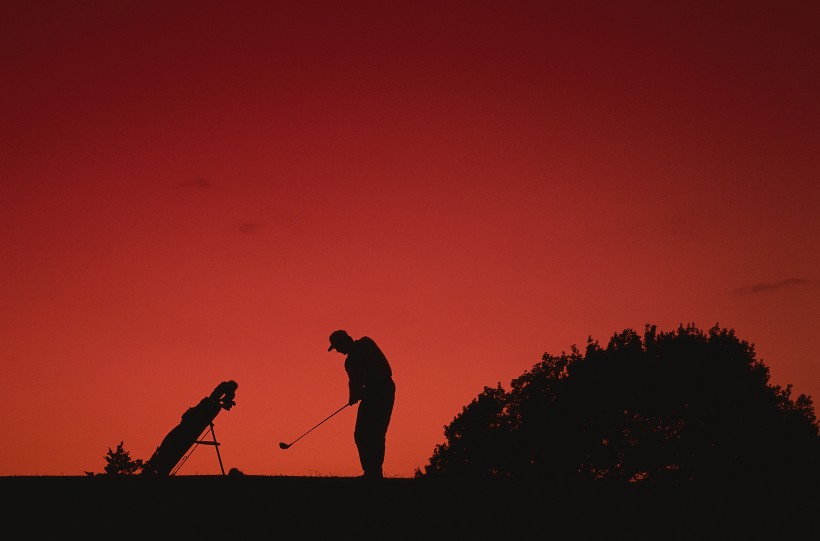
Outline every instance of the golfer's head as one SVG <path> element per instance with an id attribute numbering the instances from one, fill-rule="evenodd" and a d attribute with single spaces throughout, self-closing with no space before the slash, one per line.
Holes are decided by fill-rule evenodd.
<path id="1" fill-rule="evenodd" d="M 329 338 L 330 344 L 328 351 L 334 350 L 334 349 L 343 354 L 348 354 L 354 341 L 346 331 L 342 330 L 337 330 L 331 333 Z"/>

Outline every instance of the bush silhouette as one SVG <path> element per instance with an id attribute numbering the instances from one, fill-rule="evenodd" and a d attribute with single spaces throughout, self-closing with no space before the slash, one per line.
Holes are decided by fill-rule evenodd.
<path id="1" fill-rule="evenodd" d="M 130 475 L 134 475 L 143 468 L 143 461 L 139 459 L 132 460 L 129 452 L 125 451 L 123 446 L 125 442 L 121 441 L 113 452 L 109 447 L 105 458 L 106 460 L 106 465 L 104 469 L 105 474 L 117 476 Z"/>
<path id="2" fill-rule="evenodd" d="M 811 398 L 803 394 L 792 400 L 792 386 L 781 387 L 769 384 L 770 371 L 755 355 L 754 346 L 736 337 L 734 331 L 716 326 L 704 332 L 691 323 L 670 332 L 658 332 L 656 325 L 646 325 L 643 337 L 629 328 L 613 336 L 605 348 L 590 337 L 583 355 L 576 346 L 556 357 L 545 353 L 541 361 L 512 381 L 510 390 L 486 387 L 444 430 L 446 443 L 437 446 L 424 471 L 416 470 L 416 477 L 497 477 L 566 480 L 578 479 L 655 480 L 756 480 L 817 478 L 820 461 L 820 436 Z"/>

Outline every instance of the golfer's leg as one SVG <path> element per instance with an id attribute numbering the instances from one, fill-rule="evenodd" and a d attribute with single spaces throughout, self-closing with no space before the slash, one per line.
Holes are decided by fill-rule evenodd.
<path id="1" fill-rule="evenodd" d="M 390 422 L 395 399 L 395 388 L 393 385 L 393 391 L 384 395 L 383 400 L 380 400 L 378 411 L 377 420 L 378 426 L 374 428 L 374 455 L 373 460 L 378 466 L 378 471 L 382 473 L 385 456 L 386 444 L 386 435 Z"/>
<path id="2" fill-rule="evenodd" d="M 378 403 L 368 399 L 368 401 L 360 403 L 356 429 L 356 440 L 359 451 L 360 460 L 365 477 L 381 477 L 382 473 L 381 467 L 382 463 L 379 458 L 380 417 L 379 414 Z"/>
<path id="3" fill-rule="evenodd" d="M 366 474 L 368 469 L 367 448 L 367 430 L 365 424 L 367 408 L 363 408 L 363 404 L 360 404 L 355 425 L 354 434 L 354 440 L 356 444 L 361 467 L 364 473 Z"/>

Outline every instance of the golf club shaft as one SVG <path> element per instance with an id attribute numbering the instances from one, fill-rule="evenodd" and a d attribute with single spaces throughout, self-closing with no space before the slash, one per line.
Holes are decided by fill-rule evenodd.
<path id="1" fill-rule="evenodd" d="M 348 406 L 350 404 L 346 403 L 340 408 L 310 429 L 288 445 L 288 447 L 292 446 L 292 445 L 305 436 L 313 430 L 338 413 Z"/>

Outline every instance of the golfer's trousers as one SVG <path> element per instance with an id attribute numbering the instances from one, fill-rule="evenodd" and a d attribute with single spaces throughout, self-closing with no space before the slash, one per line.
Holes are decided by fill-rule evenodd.
<path id="1" fill-rule="evenodd" d="M 395 384 L 391 378 L 378 385 L 370 385 L 365 389 L 363 397 L 359 405 L 354 434 L 354 439 L 357 446 L 361 467 L 366 477 L 380 477 L 384 474 L 382 469 L 385 455 L 386 433 L 391 419 L 395 396 Z"/>

